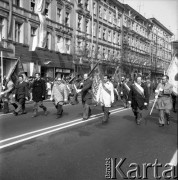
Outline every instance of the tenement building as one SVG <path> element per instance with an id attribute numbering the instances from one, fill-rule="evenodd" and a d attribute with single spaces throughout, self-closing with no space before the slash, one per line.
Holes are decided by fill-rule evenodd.
<path id="1" fill-rule="evenodd" d="M 76 73 L 81 74 L 87 72 L 99 61 L 103 68 L 104 72 L 113 75 L 118 66 L 120 71 L 124 75 L 128 73 L 132 75 L 137 72 L 154 77 L 164 72 L 168 66 L 172 56 L 170 39 L 173 34 L 162 24 L 158 20 L 154 18 L 147 19 L 128 5 L 120 3 L 118 0 L 43 0 L 39 1 L 35 0 L 0 0 L 0 50 L 3 57 L 3 72 L 6 76 L 10 69 L 18 59 L 22 62 L 24 70 L 28 76 L 34 75 L 34 72 L 41 72 L 42 76 L 47 77 L 55 77 L 58 72 L 66 76 L 72 73 Z"/>

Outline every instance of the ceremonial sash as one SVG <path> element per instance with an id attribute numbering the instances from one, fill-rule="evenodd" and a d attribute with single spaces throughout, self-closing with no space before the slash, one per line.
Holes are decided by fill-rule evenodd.
<path id="1" fill-rule="evenodd" d="M 104 83 L 102 81 L 102 86 L 105 91 L 110 95 L 111 95 L 111 91 L 105 87 Z"/>
<path id="2" fill-rule="evenodd" d="M 139 84 L 135 83 L 134 82 L 134 86 L 133 86 L 136 91 L 144 98 L 145 98 L 144 94 L 144 90 Z"/>
<path id="3" fill-rule="evenodd" d="M 125 83 L 123 83 L 124 86 L 129 93 L 130 89 L 129 86 Z"/>

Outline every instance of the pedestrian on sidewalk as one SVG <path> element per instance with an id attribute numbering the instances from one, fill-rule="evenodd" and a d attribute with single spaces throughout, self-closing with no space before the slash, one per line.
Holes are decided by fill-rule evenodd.
<path id="1" fill-rule="evenodd" d="M 57 119 L 62 117 L 63 109 L 64 102 L 65 104 L 67 101 L 67 89 L 66 85 L 65 85 L 60 77 L 58 77 L 56 81 L 55 81 L 52 89 L 51 100 L 54 101 L 55 106 L 57 110 L 57 115 L 56 119 Z"/>
<path id="2" fill-rule="evenodd" d="M 16 117 L 19 113 L 20 111 L 21 113 L 19 114 L 26 114 L 25 107 L 25 101 L 28 100 L 29 97 L 28 86 L 27 82 L 25 82 L 23 76 L 21 75 L 18 76 L 18 81 L 16 85 L 15 86 L 14 94 L 15 100 L 16 105 L 17 103 L 17 107 L 13 112 Z"/>
<path id="3" fill-rule="evenodd" d="M 168 82 L 169 80 L 169 76 L 165 75 L 162 78 L 162 82 L 159 83 L 155 91 L 156 94 L 154 95 L 158 96 L 158 101 L 157 99 L 156 107 L 159 111 L 159 127 L 163 127 L 165 123 L 165 118 L 166 116 L 167 124 L 168 126 L 170 123 L 170 111 L 172 108 L 172 99 L 171 95 L 173 91 L 173 86 Z"/>
<path id="4" fill-rule="evenodd" d="M 135 80 L 134 83 L 130 86 L 130 90 L 128 99 L 128 103 L 131 104 L 132 110 L 135 116 L 136 124 L 139 126 L 142 120 L 142 111 L 147 108 L 149 101 L 148 89 L 144 82 L 143 84 L 141 75 L 137 75 Z"/>
<path id="5" fill-rule="evenodd" d="M 78 90 L 77 93 L 81 92 L 81 95 L 83 107 L 83 120 L 87 120 L 91 115 L 91 110 L 90 106 L 92 103 L 92 81 L 88 76 L 88 74 L 84 74 L 84 79 L 82 87 L 82 89 Z"/>
<path id="6" fill-rule="evenodd" d="M 46 90 L 46 85 L 45 80 L 42 79 L 40 75 L 40 73 L 37 73 L 35 74 L 36 78 L 33 83 L 32 86 L 32 95 L 34 103 L 33 114 L 34 115 L 31 117 L 36 117 L 37 115 L 38 110 L 38 106 L 43 109 L 44 113 L 44 115 L 47 115 L 47 109 L 43 104 L 43 100 L 45 100 Z"/>
<path id="7" fill-rule="evenodd" d="M 103 124 L 108 122 L 109 118 L 109 113 L 110 115 L 109 108 L 110 108 L 112 103 L 114 103 L 114 87 L 113 85 L 109 80 L 107 75 L 105 75 L 104 78 L 104 82 L 101 81 L 99 87 L 96 98 L 98 104 L 99 102 L 100 106 L 101 104 L 102 110 L 104 113 L 103 121 L 102 122 Z"/>

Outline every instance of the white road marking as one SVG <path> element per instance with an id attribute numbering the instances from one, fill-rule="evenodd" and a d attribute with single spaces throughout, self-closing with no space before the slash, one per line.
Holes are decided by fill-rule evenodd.
<path id="1" fill-rule="evenodd" d="M 177 149 L 173 156 L 169 164 L 175 166 L 177 166 L 177 155 L 178 151 Z"/>
<path id="2" fill-rule="evenodd" d="M 51 129 L 65 125 L 70 124 L 75 122 L 80 121 L 83 119 L 81 118 L 78 119 L 64 123 L 61 123 L 54 126 L 52 126 L 45 128 L 30 132 L 16 136 L 2 140 L 0 142 L 1 143 L 9 141 L 15 139 L 29 135 L 33 134 L 47 130 Z M 91 118 L 97 117 L 101 115 L 103 115 L 103 113 L 99 113 L 101 114 L 92 115 Z M 114 109 L 109 112 L 112 112 L 117 111 L 122 109 L 124 108 L 116 108 L 118 109 Z"/>
<path id="3" fill-rule="evenodd" d="M 102 115 L 98 115 L 100 116 L 93 117 L 87 120 L 83 121 L 76 122 L 68 125 L 53 129 L 53 130 L 43 132 L 43 133 L 38 134 L 22 139 L 16 141 L 3 145 L 0 146 L 0 150 L 1 149 L 17 144 L 28 140 L 33 139 L 37 137 L 49 134 L 53 132 L 59 131 L 60 130 L 65 129 L 69 127 L 84 123 L 91 121 L 95 119 L 104 116 Z M 120 110 L 114 111 L 110 114 L 113 114 L 127 110 L 129 109 L 122 109 Z"/>

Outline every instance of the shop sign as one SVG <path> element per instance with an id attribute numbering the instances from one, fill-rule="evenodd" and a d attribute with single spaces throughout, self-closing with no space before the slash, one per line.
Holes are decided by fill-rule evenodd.
<path id="1" fill-rule="evenodd" d="M 58 68 L 56 68 L 56 72 L 62 72 L 62 69 Z"/>
<path id="2" fill-rule="evenodd" d="M 70 69 L 63 69 L 63 73 L 70 73 Z"/>

